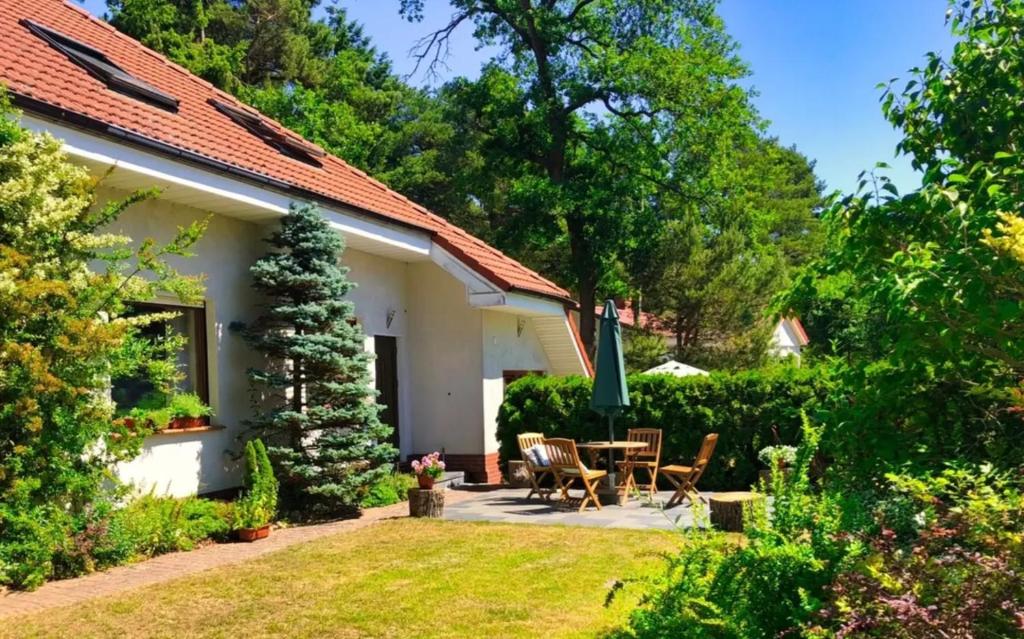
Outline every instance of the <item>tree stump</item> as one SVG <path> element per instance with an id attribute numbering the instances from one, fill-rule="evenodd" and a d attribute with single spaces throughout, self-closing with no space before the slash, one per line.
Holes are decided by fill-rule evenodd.
<path id="1" fill-rule="evenodd" d="M 441 518 L 443 515 L 445 497 L 443 488 L 424 489 L 416 488 L 410 488 L 408 491 L 409 511 L 411 517 Z"/>
<path id="2" fill-rule="evenodd" d="M 750 492 L 727 492 L 714 494 L 709 498 L 710 508 L 710 521 L 717 529 L 730 532 L 742 532 L 744 528 L 744 511 L 747 504 L 753 504 L 764 499 L 763 495 Z"/>

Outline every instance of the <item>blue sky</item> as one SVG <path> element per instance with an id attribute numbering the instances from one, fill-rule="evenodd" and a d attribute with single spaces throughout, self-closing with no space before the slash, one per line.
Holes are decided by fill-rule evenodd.
<path id="1" fill-rule="evenodd" d="M 893 156 L 898 136 L 881 117 L 877 84 L 895 77 L 908 78 L 907 70 L 921 63 L 927 50 L 950 54 L 953 43 L 944 24 L 946 0 L 723 0 L 720 11 L 732 36 L 741 44 L 741 55 L 749 64 L 753 74 L 749 83 L 759 92 L 755 102 L 762 116 L 771 122 L 770 132 L 817 161 L 817 172 L 830 189 L 852 190 L 858 173 L 882 160 L 894 166 L 889 173 L 902 191 L 913 187 L 917 181 L 907 162 Z M 426 0 L 427 20 L 413 25 L 398 18 L 398 0 L 340 0 L 352 19 L 359 20 L 378 47 L 390 55 L 399 74 L 411 73 L 415 63 L 408 53 L 417 39 L 445 22 L 451 11 L 445 0 Z M 469 28 L 463 28 L 453 40 L 448 66 L 441 79 L 462 75 L 475 76 L 489 52 L 476 50 Z M 98 15 L 103 15 L 105 0 L 85 0 L 84 6 Z M 421 74 L 410 79 L 422 85 L 428 80 Z"/>

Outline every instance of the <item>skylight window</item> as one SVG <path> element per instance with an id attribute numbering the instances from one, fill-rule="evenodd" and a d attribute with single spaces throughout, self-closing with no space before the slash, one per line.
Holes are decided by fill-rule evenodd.
<path id="1" fill-rule="evenodd" d="M 292 137 L 272 126 L 265 120 L 257 115 L 226 103 L 211 99 L 209 103 L 271 147 L 284 155 L 316 167 L 323 166 L 317 159 L 325 156 L 323 151 L 299 139 Z"/>
<path id="2" fill-rule="evenodd" d="M 177 112 L 179 103 L 178 99 L 133 76 L 113 62 L 103 53 L 96 49 L 51 29 L 26 19 L 20 22 L 35 35 L 45 41 L 102 82 L 110 89 L 136 99 L 172 112 Z"/>

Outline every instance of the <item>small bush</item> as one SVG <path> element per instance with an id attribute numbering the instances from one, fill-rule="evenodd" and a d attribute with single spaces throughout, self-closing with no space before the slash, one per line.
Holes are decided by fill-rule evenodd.
<path id="1" fill-rule="evenodd" d="M 243 478 L 245 493 L 234 505 L 234 525 L 235 529 L 248 528 L 260 528 L 272 522 L 277 513 L 278 493 L 279 486 L 265 447 L 261 440 L 254 439 L 247 442 L 245 449 L 245 465 Z"/>
<path id="2" fill-rule="evenodd" d="M 853 567 L 840 575 L 830 589 L 830 604 L 821 616 L 820 625 L 842 637 L 886 637 L 897 639 L 938 636 L 959 637 L 1007 637 L 1024 635 L 1024 495 L 1006 476 L 993 472 L 989 466 L 950 469 L 919 478 L 889 476 L 892 494 L 877 514 L 878 531 L 864 539 L 870 551 Z M 913 513 L 908 522 L 906 513 Z"/>
<path id="3" fill-rule="evenodd" d="M 628 427 L 650 427 L 664 429 L 662 463 L 689 463 L 696 453 L 705 434 L 716 431 L 720 436 L 714 457 L 701 481 L 701 487 L 712 490 L 746 488 L 756 483 L 760 466 L 758 451 L 769 444 L 793 444 L 799 441 L 801 411 L 813 412 L 826 395 L 828 379 L 822 370 L 779 366 L 771 368 L 732 374 L 718 373 L 707 376 L 675 377 L 667 375 L 632 375 L 628 377 L 631 405 L 616 422 L 617 436 L 624 438 Z M 591 380 L 581 377 L 550 377 L 528 376 L 510 385 L 498 417 L 499 450 L 502 463 L 519 457 L 516 435 L 530 431 L 582 440 L 607 439 L 607 422 L 590 408 Z"/>
<path id="4" fill-rule="evenodd" d="M 393 473 L 385 477 L 368 488 L 360 503 L 362 508 L 370 508 L 390 505 L 407 500 L 407 490 L 417 485 L 417 481 L 413 475 L 405 473 Z"/>

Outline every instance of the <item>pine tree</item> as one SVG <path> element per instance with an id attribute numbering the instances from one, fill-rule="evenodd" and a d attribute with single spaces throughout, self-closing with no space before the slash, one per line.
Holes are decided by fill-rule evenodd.
<path id="1" fill-rule="evenodd" d="M 388 472 L 397 452 L 388 442 L 390 429 L 378 419 L 379 410 L 368 372 L 373 356 L 364 350 L 364 334 L 355 320 L 353 304 L 344 297 L 355 285 L 346 278 L 348 269 L 338 263 L 345 246 L 342 237 L 331 229 L 314 204 L 294 205 L 268 241 L 274 249 L 251 267 L 255 289 L 269 301 L 262 316 L 242 333 L 250 344 L 265 357 L 267 367 L 248 371 L 260 412 L 251 424 L 270 445 L 268 450 L 280 479 L 285 508 L 321 514 L 357 504 L 360 492 Z"/>

